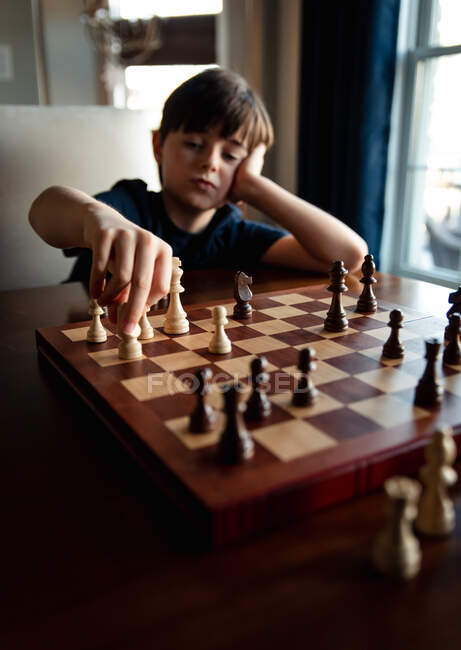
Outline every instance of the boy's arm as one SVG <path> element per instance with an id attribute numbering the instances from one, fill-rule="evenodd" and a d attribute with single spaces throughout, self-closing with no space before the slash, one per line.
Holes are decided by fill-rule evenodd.
<path id="1" fill-rule="evenodd" d="M 352 271 L 358 269 L 368 251 L 365 241 L 356 233 L 343 223 L 324 211 L 285 190 L 269 179 L 259 175 L 259 170 L 262 166 L 264 148 L 260 144 L 240 166 L 237 172 L 232 192 L 232 200 L 241 199 L 272 218 L 291 233 L 275 242 L 261 258 L 262 262 L 316 271 L 325 272 L 330 270 L 332 262 L 340 259 L 344 261 L 346 268 Z"/>
<path id="2" fill-rule="evenodd" d="M 122 331 L 129 333 L 139 320 L 147 304 L 151 305 L 168 293 L 171 275 L 171 246 L 151 233 L 130 222 L 114 209 L 71 187 L 54 186 L 47 189 L 34 200 L 29 213 L 29 220 L 35 231 L 49 244 L 58 248 L 86 247 L 91 249 L 93 258 L 90 281 L 90 295 L 98 299 L 100 305 L 108 305 L 112 317 L 116 302 L 128 301 Z M 105 287 L 106 270 L 111 271 L 112 277 Z"/>

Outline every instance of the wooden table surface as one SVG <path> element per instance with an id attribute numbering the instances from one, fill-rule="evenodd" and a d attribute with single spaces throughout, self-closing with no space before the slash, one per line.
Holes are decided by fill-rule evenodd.
<path id="1" fill-rule="evenodd" d="M 164 499 L 93 415 L 37 362 L 34 339 L 34 328 L 87 319 L 87 294 L 78 284 L 0 293 L 0 327 L 2 419 L 1 436 L 1 499 L 0 646 L 2 650 L 47 648 L 65 650 L 217 649 L 326 648 L 435 650 L 461 648 L 461 487 L 453 488 L 458 522 L 454 535 L 444 539 L 423 541 L 423 569 L 414 580 L 403 584 L 378 577 L 369 566 L 369 548 L 385 520 L 385 500 L 381 491 L 331 508 L 294 525 L 213 553 L 194 548 L 170 504 Z M 448 289 L 382 274 L 375 294 L 394 302 L 439 315 L 446 313 Z M 183 304 L 233 296 L 231 271 L 185 273 Z M 288 288 L 326 281 L 326 277 L 267 269 L 256 272 L 254 292 Z M 356 277 L 349 280 L 350 289 L 361 290 Z"/>

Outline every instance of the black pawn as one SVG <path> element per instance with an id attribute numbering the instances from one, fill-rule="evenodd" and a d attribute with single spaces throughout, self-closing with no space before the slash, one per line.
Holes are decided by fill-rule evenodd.
<path id="1" fill-rule="evenodd" d="M 257 357 L 251 361 L 251 381 L 253 389 L 249 399 L 248 398 L 245 414 L 245 419 L 250 420 L 260 420 L 268 416 L 271 412 L 271 404 L 266 394 L 268 380 L 269 376 L 266 371 L 267 367 L 267 361 L 265 357 Z"/>
<path id="2" fill-rule="evenodd" d="M 432 407 L 438 405 L 442 398 L 442 389 L 437 383 L 435 366 L 437 358 L 441 345 L 440 341 L 435 338 L 430 338 L 425 340 L 426 349 L 426 353 L 425 357 L 427 361 L 425 370 L 416 388 L 415 393 L 414 403 L 419 406 L 424 407 Z"/>
<path id="3" fill-rule="evenodd" d="M 348 323 L 345 312 L 342 305 L 342 294 L 348 290 L 345 284 L 344 280 L 348 272 L 345 268 L 343 261 L 335 261 L 330 272 L 330 284 L 326 289 L 333 293 L 332 300 L 330 307 L 324 322 L 324 329 L 331 332 L 338 332 L 347 329 Z"/>
<path id="4" fill-rule="evenodd" d="M 316 369 L 316 365 L 314 361 L 315 357 L 315 352 L 312 347 L 307 347 L 300 350 L 298 364 L 301 375 L 297 381 L 293 394 L 292 405 L 299 407 L 304 407 L 312 405 L 316 400 L 318 393 L 317 389 L 314 386 L 309 373 Z"/>
<path id="5" fill-rule="evenodd" d="M 399 330 L 402 328 L 403 314 L 399 308 L 391 311 L 388 325 L 391 329 L 391 333 L 387 341 L 384 343 L 383 348 L 382 355 L 387 358 L 394 359 L 403 358 L 405 349 L 399 339 Z"/>
<path id="6" fill-rule="evenodd" d="M 452 313 L 449 318 L 449 324 L 446 328 L 445 333 L 445 339 L 447 343 L 443 353 L 443 363 L 449 365 L 457 365 L 461 363 L 461 353 L 459 341 L 460 331 L 461 315 L 458 313 Z"/>
<path id="7" fill-rule="evenodd" d="M 225 428 L 220 437 L 217 449 L 218 457 L 221 462 L 227 464 L 236 464 L 250 459 L 254 454 L 254 443 L 252 438 L 245 425 L 242 413 L 242 386 L 239 382 L 237 385 L 231 384 L 227 385 L 222 388 L 225 400 L 225 408 L 227 419 Z"/>
<path id="8" fill-rule="evenodd" d="M 459 286 L 456 292 L 452 292 L 449 296 L 448 302 L 453 306 L 447 311 L 447 318 L 449 318 L 452 314 L 457 313 L 461 313 L 461 286 Z"/>
<path id="9" fill-rule="evenodd" d="M 356 312 L 363 313 L 369 313 L 376 312 L 377 308 L 377 301 L 373 292 L 372 285 L 377 282 L 373 275 L 376 269 L 373 256 L 374 255 L 368 254 L 365 257 L 361 268 L 363 276 L 360 281 L 364 286 L 363 290 L 358 300 L 356 307 Z"/>
<path id="10" fill-rule="evenodd" d="M 195 393 L 197 396 L 197 403 L 190 417 L 189 430 L 192 433 L 204 433 L 212 431 L 216 424 L 216 415 L 212 407 L 205 403 L 206 396 L 210 391 L 210 383 L 212 374 L 210 368 L 206 367 L 200 369 L 195 372 Z"/>

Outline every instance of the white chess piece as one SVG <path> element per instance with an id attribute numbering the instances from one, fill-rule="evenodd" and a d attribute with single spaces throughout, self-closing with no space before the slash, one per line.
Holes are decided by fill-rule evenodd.
<path id="1" fill-rule="evenodd" d="M 150 308 L 148 305 L 140 320 L 139 324 L 141 331 L 139 338 L 141 340 L 148 340 L 154 338 L 154 331 L 148 319 L 147 314 L 149 312 Z"/>
<path id="2" fill-rule="evenodd" d="M 104 310 L 99 305 L 96 299 L 90 299 L 89 309 L 88 313 L 92 318 L 92 322 L 89 328 L 88 328 L 86 340 L 92 343 L 101 343 L 107 341 L 107 333 L 101 322 L 100 317 L 104 314 Z"/>
<path id="3" fill-rule="evenodd" d="M 170 289 L 170 300 L 163 327 L 164 332 L 168 334 L 181 334 L 189 332 L 189 324 L 186 313 L 182 307 L 179 294 L 183 292 L 184 288 L 180 285 L 180 280 L 183 273 L 183 269 L 181 269 L 181 260 L 176 257 L 172 257 L 172 275 Z"/>
<path id="4" fill-rule="evenodd" d="M 227 354 L 231 352 L 232 347 L 231 342 L 227 335 L 226 335 L 224 327 L 228 322 L 226 315 L 226 309 L 222 306 L 215 306 L 212 311 L 212 318 L 215 325 L 215 331 L 209 345 L 209 352 L 216 354 Z"/>
<path id="5" fill-rule="evenodd" d="M 117 334 L 121 340 L 118 349 L 118 355 L 120 359 L 129 360 L 138 359 L 142 357 L 142 348 L 141 343 L 137 340 L 141 332 L 140 324 L 137 324 L 131 334 L 125 334 L 120 332 L 119 326 L 121 322 L 126 305 L 126 303 L 123 303 L 118 306 L 117 313 Z"/>

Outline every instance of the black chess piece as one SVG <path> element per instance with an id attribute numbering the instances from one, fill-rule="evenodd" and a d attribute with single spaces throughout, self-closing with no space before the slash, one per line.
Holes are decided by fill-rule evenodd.
<path id="1" fill-rule="evenodd" d="M 377 301 L 372 289 L 372 285 L 376 283 L 376 280 L 373 276 L 376 269 L 373 256 L 374 255 L 368 254 L 365 257 L 361 268 L 363 276 L 360 281 L 364 286 L 363 290 L 358 300 L 356 307 L 356 312 L 363 313 L 372 313 L 377 311 Z"/>
<path id="2" fill-rule="evenodd" d="M 234 278 L 234 297 L 236 301 L 233 311 L 233 318 L 239 320 L 243 320 L 251 318 L 252 314 L 252 307 L 249 302 L 253 295 L 249 287 L 252 283 L 252 277 L 247 275 L 242 271 L 238 271 Z"/>
<path id="3" fill-rule="evenodd" d="M 382 353 L 383 357 L 394 359 L 403 358 L 405 349 L 399 339 L 399 330 L 402 328 L 403 314 L 400 309 L 393 309 L 390 314 L 390 318 L 388 325 L 391 329 L 390 336 L 384 344 Z"/>
<path id="4" fill-rule="evenodd" d="M 243 387 L 241 383 L 224 385 L 222 389 L 225 400 L 225 409 L 227 418 L 225 428 L 220 437 L 217 448 L 218 459 L 225 464 L 235 464 L 246 461 L 253 457 L 254 453 L 254 443 L 252 438 L 245 425 L 242 413 L 244 406 L 242 402 L 243 395 L 242 392 Z"/>
<path id="5" fill-rule="evenodd" d="M 212 373 L 208 366 L 197 370 L 194 375 L 196 380 L 194 388 L 194 391 L 197 396 L 197 403 L 190 417 L 189 428 L 189 432 L 194 433 L 204 433 L 212 431 L 215 427 L 217 418 L 213 408 L 205 402 L 206 397 L 210 391 L 210 384 Z"/>
<path id="6" fill-rule="evenodd" d="M 426 349 L 426 353 L 425 357 L 427 361 L 425 370 L 416 388 L 415 393 L 414 403 L 419 406 L 424 407 L 434 407 L 438 405 L 442 398 L 442 390 L 436 379 L 436 371 L 435 366 L 438 354 L 442 343 L 436 338 L 429 338 L 425 340 Z"/>
<path id="7" fill-rule="evenodd" d="M 457 290 L 449 295 L 448 302 L 453 305 L 446 313 L 448 319 L 452 314 L 457 313 L 461 313 L 461 286 L 459 286 Z"/>
<path id="8" fill-rule="evenodd" d="M 293 406 L 303 407 L 312 405 L 316 400 L 318 393 L 317 389 L 314 386 L 311 378 L 310 373 L 316 369 L 316 365 L 314 361 L 315 357 L 315 350 L 309 346 L 300 350 L 298 364 L 301 375 L 297 381 L 293 393 L 292 402 Z"/>
<path id="9" fill-rule="evenodd" d="M 251 381 L 253 389 L 251 394 L 247 402 L 245 414 L 245 419 L 250 420 L 260 420 L 268 416 L 271 412 L 271 403 L 267 397 L 266 393 L 269 376 L 266 371 L 267 367 L 267 359 L 263 356 L 254 358 L 251 363 Z"/>
<path id="10" fill-rule="evenodd" d="M 339 332 L 348 328 L 348 321 L 342 305 L 342 294 L 348 290 L 345 284 L 344 280 L 348 272 L 345 268 L 343 261 L 335 261 L 330 272 L 330 284 L 326 289 L 333 293 L 331 304 L 324 322 L 324 329 L 331 332 Z"/>
<path id="11" fill-rule="evenodd" d="M 461 363 L 461 353 L 459 340 L 460 334 L 461 315 L 458 313 L 452 313 L 449 318 L 449 323 L 445 331 L 445 339 L 447 343 L 443 353 L 443 363 L 449 365 L 457 365 Z"/>

